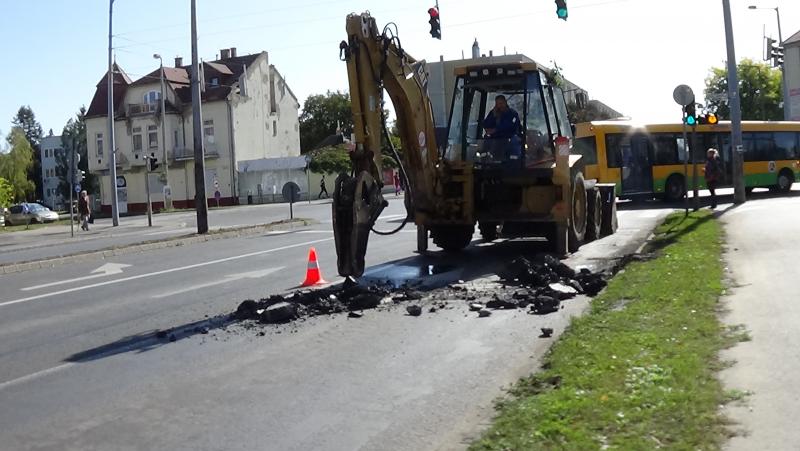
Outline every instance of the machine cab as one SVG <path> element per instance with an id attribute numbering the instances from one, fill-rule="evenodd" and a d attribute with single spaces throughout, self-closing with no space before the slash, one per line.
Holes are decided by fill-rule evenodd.
<path id="1" fill-rule="evenodd" d="M 448 138 L 444 156 L 446 160 L 470 162 L 477 168 L 495 168 L 520 169 L 550 166 L 554 160 L 554 140 L 557 136 L 572 137 L 563 91 L 534 63 L 513 63 L 509 64 L 491 64 L 457 68 L 455 88 L 448 129 Z"/>

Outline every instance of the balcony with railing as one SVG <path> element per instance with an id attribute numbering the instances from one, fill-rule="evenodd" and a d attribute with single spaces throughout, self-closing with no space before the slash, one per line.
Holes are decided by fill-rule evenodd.
<path id="1" fill-rule="evenodd" d="M 170 154 L 170 158 L 175 161 L 185 161 L 194 159 L 194 149 L 185 147 L 177 147 L 172 150 Z M 219 158 L 219 154 L 218 149 L 214 146 L 209 146 L 207 145 L 204 150 L 204 155 L 206 159 L 215 158 Z"/>
<path id="2" fill-rule="evenodd" d="M 159 103 L 141 103 L 137 104 L 127 104 L 127 116 L 132 116 L 153 114 L 159 111 L 160 106 Z"/>

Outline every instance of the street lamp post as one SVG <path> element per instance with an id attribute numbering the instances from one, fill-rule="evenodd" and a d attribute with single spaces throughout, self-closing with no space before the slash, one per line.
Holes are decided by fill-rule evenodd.
<path id="1" fill-rule="evenodd" d="M 782 88 L 783 104 L 784 120 L 789 120 L 791 116 L 789 108 L 788 85 L 785 72 L 785 63 L 781 63 L 780 68 L 782 76 Z M 759 7 L 755 5 L 750 5 L 747 9 L 756 10 L 760 9 L 765 10 L 767 9 L 775 11 L 776 15 L 778 31 L 778 45 L 783 46 L 782 32 L 779 7 L 769 8 Z M 771 49 L 767 49 L 768 55 Z"/>
<path id="2" fill-rule="evenodd" d="M 108 138 L 109 164 L 109 171 L 111 194 L 111 200 L 112 222 L 113 226 L 119 226 L 119 216 L 117 194 L 116 152 L 114 130 L 114 116 L 113 83 L 114 81 L 112 55 L 112 26 L 113 6 L 114 0 L 109 0 L 109 22 L 108 45 L 108 85 L 107 89 L 108 93 L 107 105 L 108 123 Z"/>
<path id="3" fill-rule="evenodd" d="M 728 94 L 731 124 L 732 175 L 734 187 L 734 204 L 741 204 L 746 202 L 745 189 L 745 184 L 743 172 L 743 154 L 740 99 L 739 94 L 739 83 L 738 79 L 730 4 L 729 0 L 722 0 L 723 8 L 723 15 L 726 38 L 728 78 Z"/>
<path id="4" fill-rule="evenodd" d="M 163 173 L 165 182 L 164 196 L 165 208 L 171 209 L 171 196 L 167 196 L 170 191 L 169 177 L 166 133 L 165 89 L 165 77 L 163 64 L 163 60 L 160 54 L 154 54 L 153 58 L 160 61 L 161 107 L 161 135 L 163 155 Z"/>

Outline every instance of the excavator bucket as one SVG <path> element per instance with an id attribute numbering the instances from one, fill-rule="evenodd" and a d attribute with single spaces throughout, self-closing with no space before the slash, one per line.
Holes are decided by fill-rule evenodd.
<path id="1" fill-rule="evenodd" d="M 363 275 L 365 267 L 365 255 L 370 231 L 383 210 L 388 204 L 384 199 L 381 192 L 381 184 L 366 171 L 362 171 L 356 178 L 342 173 L 336 178 L 333 199 L 333 226 L 337 257 L 338 272 L 342 276 L 358 277 Z"/>

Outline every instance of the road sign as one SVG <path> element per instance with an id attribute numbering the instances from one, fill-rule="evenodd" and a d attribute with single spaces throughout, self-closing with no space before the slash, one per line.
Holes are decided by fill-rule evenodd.
<path id="1" fill-rule="evenodd" d="M 678 85 L 673 92 L 673 98 L 677 104 L 684 106 L 694 103 L 695 99 L 694 93 L 690 87 L 686 85 Z"/>
<path id="2" fill-rule="evenodd" d="M 75 184 L 74 189 L 74 190 L 76 193 L 80 193 L 81 189 L 81 185 L 79 184 Z"/>
<path id="3" fill-rule="evenodd" d="M 285 200 L 289 202 L 295 202 L 299 199 L 300 187 L 294 182 L 290 181 L 285 184 L 282 189 L 282 194 Z"/>

